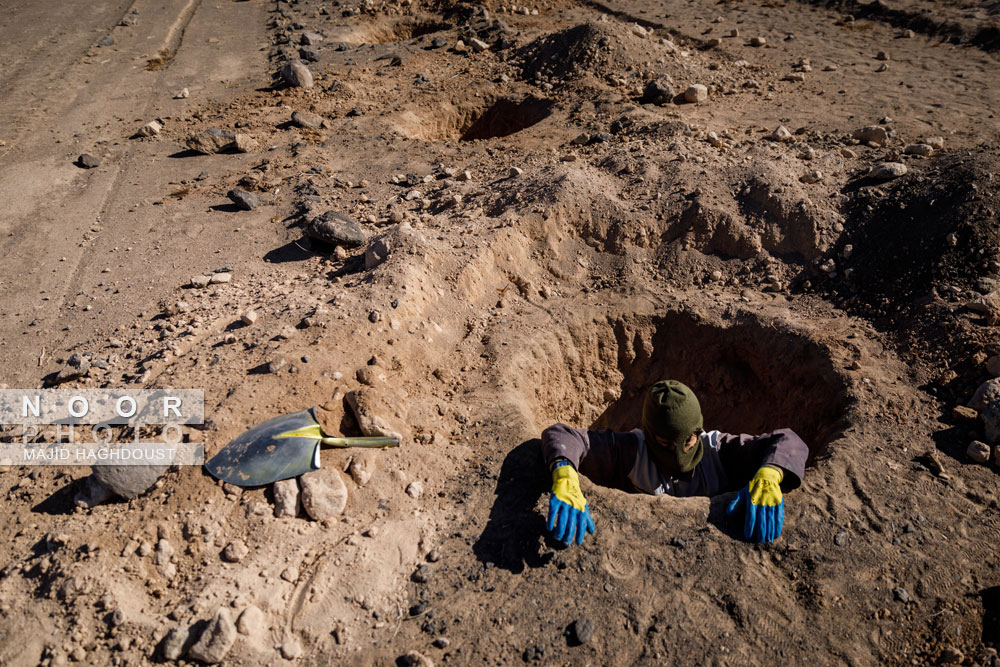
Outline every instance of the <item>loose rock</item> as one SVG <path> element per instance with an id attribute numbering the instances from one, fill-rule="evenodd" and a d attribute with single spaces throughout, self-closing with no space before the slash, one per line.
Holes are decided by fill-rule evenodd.
<path id="1" fill-rule="evenodd" d="M 905 604 L 911 600 L 910 595 L 906 589 L 902 587 L 898 587 L 893 589 L 893 594 L 896 600 Z"/>
<path id="2" fill-rule="evenodd" d="M 684 94 L 684 99 L 689 103 L 699 103 L 708 99 L 708 91 L 707 87 L 701 84 L 693 84 L 687 88 Z"/>
<path id="3" fill-rule="evenodd" d="M 318 130 L 322 127 L 323 119 L 321 116 L 307 111 L 296 111 L 291 116 L 292 122 L 297 126 L 305 129 Z"/>
<path id="4" fill-rule="evenodd" d="M 127 499 L 135 498 L 149 490 L 168 471 L 170 466 L 132 465 L 114 466 L 102 465 L 93 467 L 93 475 L 99 483 L 117 495 Z"/>
<path id="5" fill-rule="evenodd" d="M 313 519 L 319 521 L 333 518 L 340 515 L 345 509 L 348 498 L 348 491 L 338 471 L 333 469 L 322 468 L 318 470 L 306 473 L 299 477 L 299 482 L 301 489 L 301 503 L 307 514 Z"/>
<path id="6" fill-rule="evenodd" d="M 907 173 L 907 168 L 905 164 L 894 162 L 887 162 L 875 166 L 869 173 L 867 177 L 878 180 L 888 180 L 900 177 Z"/>
<path id="7" fill-rule="evenodd" d="M 584 617 L 574 621 L 571 631 L 574 643 L 581 644 L 588 642 L 593 636 L 596 626 L 594 621 L 588 617 Z"/>
<path id="8" fill-rule="evenodd" d="M 237 631 L 241 634 L 251 636 L 255 636 L 264 628 L 265 618 L 264 612 L 258 607 L 254 605 L 250 605 L 241 613 L 236 623 Z"/>
<path id="9" fill-rule="evenodd" d="M 642 101 L 647 103 L 658 104 L 666 104 L 672 101 L 676 93 L 667 79 L 660 77 L 648 82 L 645 86 Z"/>
<path id="10" fill-rule="evenodd" d="M 186 627 L 180 627 L 171 629 L 161 642 L 161 652 L 164 659 L 170 661 L 176 661 L 181 657 L 190 638 L 190 629 Z"/>
<path id="11" fill-rule="evenodd" d="M 414 481 L 409 484 L 406 488 L 406 493 L 413 498 L 417 499 L 421 497 L 423 493 L 423 484 L 419 481 Z"/>
<path id="12" fill-rule="evenodd" d="M 62 368 L 57 374 L 54 380 L 55 384 L 59 384 L 84 377 L 88 374 L 91 367 L 90 361 L 78 353 L 73 353 Z"/>
<path id="13" fill-rule="evenodd" d="M 205 154 L 213 154 L 235 149 L 236 133 L 231 130 L 216 128 L 211 128 L 191 136 L 185 141 L 185 145 L 188 149 Z"/>
<path id="14" fill-rule="evenodd" d="M 235 206 L 241 210 L 249 211 L 254 209 L 261 204 L 259 197 L 255 194 L 239 188 L 235 188 L 228 191 L 227 196 L 233 202 Z"/>
<path id="15" fill-rule="evenodd" d="M 789 142 L 793 140 L 793 134 L 784 126 L 782 125 L 777 128 L 774 131 L 770 136 L 771 140 L 778 142 Z"/>
<path id="16" fill-rule="evenodd" d="M 222 559 L 227 562 L 235 563 L 239 562 L 249 554 L 249 548 L 242 539 L 236 539 L 229 543 L 222 552 Z"/>
<path id="17" fill-rule="evenodd" d="M 78 157 L 77 164 L 81 167 L 87 169 L 92 169 L 98 167 L 101 162 L 99 158 L 90 154 L 83 154 Z"/>
<path id="18" fill-rule="evenodd" d="M 273 486 L 274 500 L 275 504 L 274 513 L 275 517 L 280 518 L 293 518 L 297 516 L 300 508 L 299 499 L 299 486 L 297 480 L 293 478 L 275 482 Z"/>
<path id="19" fill-rule="evenodd" d="M 888 141 L 888 132 L 884 127 L 876 125 L 856 129 L 852 134 L 853 138 L 863 142 L 868 142 L 880 145 L 885 145 Z"/>
<path id="20" fill-rule="evenodd" d="M 280 71 L 280 76 L 283 81 L 289 85 L 294 87 L 313 88 L 313 78 L 309 69 L 300 61 L 294 61 L 285 65 Z"/>
<path id="21" fill-rule="evenodd" d="M 397 664 L 403 667 L 434 667 L 433 661 L 417 651 L 411 651 L 397 658 Z"/>
<path id="22" fill-rule="evenodd" d="M 219 607 L 214 616 L 197 641 L 188 651 L 188 657 L 210 664 L 221 662 L 234 644 L 237 636 L 237 631 L 229 609 L 225 607 Z"/>
<path id="23" fill-rule="evenodd" d="M 310 237 L 332 245 L 338 245 L 348 248 L 359 247 L 366 242 L 367 236 L 358 223 L 345 214 L 332 210 L 324 213 L 308 222 L 305 229 L 306 234 Z"/>
<path id="24" fill-rule="evenodd" d="M 970 459 L 978 463 L 987 463 L 990 461 L 992 453 L 990 446 L 985 443 L 978 441 L 973 441 L 968 447 L 966 452 Z"/>
<path id="25" fill-rule="evenodd" d="M 162 124 L 154 120 L 141 127 L 134 136 L 139 137 L 152 137 L 157 135 L 161 132 L 163 128 Z"/>

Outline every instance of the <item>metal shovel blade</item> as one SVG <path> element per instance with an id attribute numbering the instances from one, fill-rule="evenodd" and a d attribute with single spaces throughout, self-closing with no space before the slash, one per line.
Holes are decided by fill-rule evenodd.
<path id="1" fill-rule="evenodd" d="M 308 409 L 273 418 L 252 428 L 231 441 L 204 465 L 209 473 L 225 482 L 244 487 L 260 486 L 301 475 L 320 468 L 320 444 L 327 444 L 339 447 L 386 447 L 399 446 L 396 438 L 343 438 L 327 436 L 322 430 L 313 407 Z"/>

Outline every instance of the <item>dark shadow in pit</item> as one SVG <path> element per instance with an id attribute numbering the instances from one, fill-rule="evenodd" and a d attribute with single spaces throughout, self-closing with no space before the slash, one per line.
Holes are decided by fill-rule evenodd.
<path id="1" fill-rule="evenodd" d="M 552 101 L 529 97 L 519 101 L 504 99 L 497 100 L 480 115 L 464 132 L 460 138 L 461 142 L 509 136 L 541 122 L 550 115 L 553 105 Z"/>
<path id="2" fill-rule="evenodd" d="M 545 546 L 548 542 L 551 546 L 562 545 L 547 537 L 546 519 L 536 508 L 540 496 L 548 491 L 549 479 L 541 454 L 540 440 L 536 438 L 523 442 L 512 450 L 504 459 L 495 491 L 495 498 L 487 524 L 473 547 L 474 554 L 480 562 L 489 563 L 515 574 L 521 574 L 525 568 L 541 567 L 549 563 L 555 552 Z"/>
<path id="3" fill-rule="evenodd" d="M 237 213 L 244 210 L 232 203 L 227 204 L 223 204 L 210 206 L 210 210 L 218 212 Z"/>
<path id="4" fill-rule="evenodd" d="M 170 158 L 182 159 L 187 158 L 202 156 L 206 155 L 199 151 L 189 149 L 185 149 L 169 155 L 167 156 Z"/>
<path id="5" fill-rule="evenodd" d="M 744 316 L 726 327 L 714 326 L 682 312 L 672 312 L 648 321 L 625 319 L 613 323 L 619 370 L 623 377 L 619 399 L 607 407 L 589 428 L 627 431 L 639 426 L 646 388 L 660 379 L 676 379 L 690 386 L 700 400 L 706 430 L 716 429 L 730 434 L 760 434 L 789 427 L 805 441 L 809 448 L 809 466 L 825 451 L 826 445 L 843 431 L 848 391 L 824 347 L 800 334 Z"/>
<path id="6" fill-rule="evenodd" d="M 1000 586 L 995 586 L 980 591 L 980 595 L 983 607 L 983 617 L 982 642 L 988 646 L 997 646 L 1000 642 Z"/>

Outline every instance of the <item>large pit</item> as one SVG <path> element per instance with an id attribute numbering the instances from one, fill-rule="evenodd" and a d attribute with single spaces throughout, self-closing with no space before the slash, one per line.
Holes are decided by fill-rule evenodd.
<path id="1" fill-rule="evenodd" d="M 700 398 L 706 428 L 735 433 L 761 433 L 780 428 L 793 428 L 809 445 L 811 463 L 843 429 L 849 400 L 846 381 L 834 364 L 827 349 L 808 334 L 783 323 L 764 321 L 753 313 L 743 312 L 717 319 L 678 310 L 655 315 L 626 315 L 578 324 L 523 349 L 515 355 L 510 382 L 520 390 L 539 428 L 558 421 L 577 426 L 626 430 L 638 427 L 645 388 L 659 379 L 672 378 L 688 383 Z"/>

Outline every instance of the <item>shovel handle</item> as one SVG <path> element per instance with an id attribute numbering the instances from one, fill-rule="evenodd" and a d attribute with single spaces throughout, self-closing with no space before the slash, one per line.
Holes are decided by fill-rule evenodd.
<path id="1" fill-rule="evenodd" d="M 332 437 L 329 436 L 321 438 L 321 442 L 326 445 L 341 448 L 353 447 L 376 448 L 385 448 L 398 447 L 399 443 L 398 439 L 394 437 Z"/>

